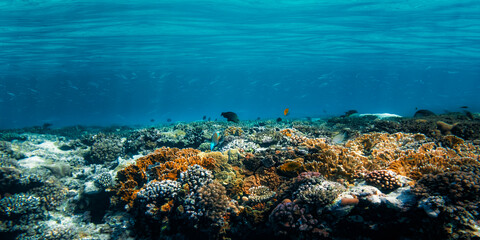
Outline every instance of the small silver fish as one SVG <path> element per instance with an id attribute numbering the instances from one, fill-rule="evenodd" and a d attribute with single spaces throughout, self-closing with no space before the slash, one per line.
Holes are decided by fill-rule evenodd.
<path id="1" fill-rule="evenodd" d="M 332 140 L 334 142 L 332 143 L 339 144 L 345 141 L 346 139 L 346 133 L 340 133 L 336 135 L 335 135 Z"/>

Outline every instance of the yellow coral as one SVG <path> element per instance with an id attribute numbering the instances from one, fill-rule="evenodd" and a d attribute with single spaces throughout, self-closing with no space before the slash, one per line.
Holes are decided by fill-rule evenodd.
<path id="1" fill-rule="evenodd" d="M 240 136 L 242 135 L 244 131 L 241 129 L 243 128 L 231 126 L 227 128 L 226 128 L 223 133 L 223 136 L 233 135 L 234 136 Z"/>

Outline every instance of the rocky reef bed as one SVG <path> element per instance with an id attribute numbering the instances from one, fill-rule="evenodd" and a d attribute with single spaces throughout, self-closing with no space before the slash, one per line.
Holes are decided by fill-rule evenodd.
<path id="1" fill-rule="evenodd" d="M 279 239 L 480 239 L 480 121 L 460 114 L 449 114 L 417 118 L 337 117 L 328 119 L 304 120 L 219 122 L 209 121 L 163 125 L 141 128 L 120 127 L 96 128 L 78 126 L 58 129 L 45 127 L 0 131 L 0 239 L 270 239 L 274 236 Z M 213 134 L 222 139 L 211 144 Z"/>

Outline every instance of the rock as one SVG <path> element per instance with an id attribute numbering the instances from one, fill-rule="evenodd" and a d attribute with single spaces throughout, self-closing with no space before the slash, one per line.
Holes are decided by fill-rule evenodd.
<path id="1" fill-rule="evenodd" d="M 404 187 L 400 188 L 381 198 L 382 202 L 384 202 L 389 208 L 393 208 L 397 210 L 402 210 L 410 207 L 415 204 L 416 200 L 415 197 L 410 190 L 410 189 L 409 185 L 408 187 Z"/>
<path id="2" fill-rule="evenodd" d="M 96 186 L 94 182 L 95 181 L 87 181 L 89 182 L 85 182 L 84 187 L 84 192 L 86 195 L 90 195 L 97 194 L 101 192 L 101 189 Z"/>

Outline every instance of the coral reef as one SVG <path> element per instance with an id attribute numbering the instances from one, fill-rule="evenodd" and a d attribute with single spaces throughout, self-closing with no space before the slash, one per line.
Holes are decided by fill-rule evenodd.
<path id="1" fill-rule="evenodd" d="M 107 162 L 112 162 L 116 160 L 121 155 L 123 151 L 123 147 L 121 139 L 113 135 L 108 136 L 102 133 L 92 136 L 93 143 L 88 151 L 84 154 L 84 158 L 87 163 L 94 164 L 101 164 Z"/>
<path id="2" fill-rule="evenodd" d="M 428 174 L 424 176 L 418 181 L 412 191 L 420 198 L 419 205 L 429 217 L 436 218 L 439 225 L 437 230 L 449 238 L 460 239 L 467 239 L 478 234 L 478 222 L 480 219 L 479 209 L 480 203 L 480 169 L 477 168 L 472 172 L 458 171 L 442 173 L 435 175 Z"/>
<path id="3" fill-rule="evenodd" d="M 231 122 L 225 121 L 178 122 L 141 129 L 123 127 L 93 128 L 77 126 L 68 128 L 36 127 L 19 131 L 1 132 L 0 155 L 0 238 L 5 239 L 258 239 L 275 236 L 281 239 L 387 239 L 393 236 L 402 239 L 474 239 L 479 237 L 480 175 L 480 141 L 477 128 L 478 118 L 453 113 L 412 118 L 381 119 L 374 116 L 345 115 L 324 120 L 294 119 Z M 213 133 L 221 133 L 223 140 L 212 151 L 210 144 Z"/>
<path id="4" fill-rule="evenodd" d="M 182 171 L 186 171 L 188 167 L 197 164 L 208 169 L 213 169 L 215 166 L 215 159 L 208 157 L 201 157 L 197 155 L 200 151 L 193 149 L 185 149 L 181 150 L 177 148 L 161 148 L 156 150 L 152 153 L 138 159 L 135 165 L 131 165 L 119 171 L 117 176 L 119 183 L 116 191 L 122 200 L 132 205 L 136 194 L 144 184 L 151 180 L 176 180 Z"/>

